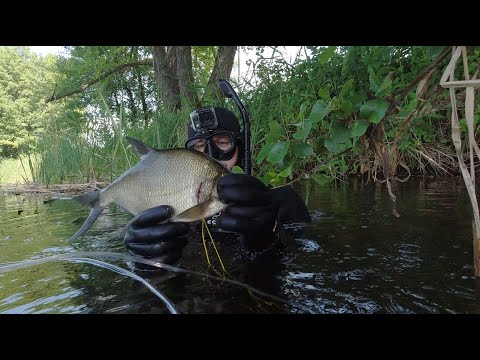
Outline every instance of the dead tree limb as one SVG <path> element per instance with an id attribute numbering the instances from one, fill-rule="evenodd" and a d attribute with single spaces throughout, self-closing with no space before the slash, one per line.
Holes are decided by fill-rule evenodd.
<path id="1" fill-rule="evenodd" d="M 153 59 L 147 59 L 149 60 L 140 61 L 124 64 L 119 65 L 107 71 L 98 77 L 94 79 L 90 80 L 83 84 L 78 89 L 63 93 L 58 95 L 54 93 L 50 98 L 46 100 L 46 103 L 58 100 L 62 98 L 70 96 L 84 91 L 96 83 L 117 72 L 122 71 L 129 67 L 144 66 L 153 66 Z"/>

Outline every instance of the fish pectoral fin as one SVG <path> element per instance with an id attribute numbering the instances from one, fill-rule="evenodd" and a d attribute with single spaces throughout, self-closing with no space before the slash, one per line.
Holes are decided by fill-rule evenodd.
<path id="1" fill-rule="evenodd" d="M 173 217 L 170 221 L 175 222 L 191 222 L 195 221 L 200 220 L 208 216 L 212 205 L 215 199 L 210 198 L 204 202 L 192 207 Z"/>

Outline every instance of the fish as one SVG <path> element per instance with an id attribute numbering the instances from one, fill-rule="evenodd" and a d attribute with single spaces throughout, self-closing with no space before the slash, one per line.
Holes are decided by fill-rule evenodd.
<path id="1" fill-rule="evenodd" d="M 134 138 L 125 137 L 140 156 L 141 161 L 126 171 L 105 188 L 76 196 L 74 200 L 92 207 L 91 212 L 81 227 L 68 241 L 73 241 L 82 236 L 93 224 L 105 208 L 111 204 L 115 204 L 134 216 L 147 209 L 162 205 L 168 205 L 172 207 L 172 216 L 168 221 L 177 222 L 192 222 L 213 216 L 229 206 L 220 200 L 217 191 L 217 183 L 220 178 L 232 172 L 215 159 L 202 152 L 184 148 L 156 149 Z"/>

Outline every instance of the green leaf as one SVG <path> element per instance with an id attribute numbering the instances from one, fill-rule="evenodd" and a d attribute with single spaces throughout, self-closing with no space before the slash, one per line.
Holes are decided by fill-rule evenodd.
<path id="1" fill-rule="evenodd" d="M 232 172 L 236 174 L 244 174 L 244 170 L 238 166 L 236 165 L 232 168 Z"/>
<path id="2" fill-rule="evenodd" d="M 380 81 L 376 75 L 373 70 L 369 65 L 368 67 L 369 77 L 370 89 L 374 92 L 376 92 L 380 87 Z"/>
<path id="3" fill-rule="evenodd" d="M 388 93 L 391 89 L 392 85 L 392 81 L 389 73 L 384 79 L 383 82 L 380 87 L 375 94 L 376 95 L 374 96 L 381 97 Z"/>
<path id="4" fill-rule="evenodd" d="M 285 132 L 282 126 L 276 121 L 271 121 L 268 123 L 270 130 L 266 139 L 267 144 L 268 143 L 273 143 L 283 138 Z"/>
<path id="5" fill-rule="evenodd" d="M 318 96 L 322 99 L 329 100 L 330 98 L 330 91 L 328 87 L 323 87 L 318 90 Z"/>
<path id="6" fill-rule="evenodd" d="M 281 125 L 276 121 L 271 121 L 268 123 L 270 130 L 270 132 L 273 133 L 283 135 L 283 129 Z"/>
<path id="7" fill-rule="evenodd" d="M 280 163 L 284 160 L 283 159 L 287 153 L 289 148 L 290 142 L 280 141 L 276 143 L 275 143 L 271 149 L 267 157 L 267 161 L 274 163 Z"/>
<path id="8" fill-rule="evenodd" d="M 324 174 L 313 174 L 312 177 L 317 184 L 321 186 L 324 186 L 332 182 L 333 178 Z"/>
<path id="9" fill-rule="evenodd" d="M 362 104 L 365 100 L 365 98 L 366 98 L 364 94 L 357 93 L 352 95 L 344 98 L 349 101 L 353 104 L 353 110 L 354 112 L 359 111 Z"/>
<path id="10" fill-rule="evenodd" d="M 352 147 L 352 143 L 350 139 L 349 139 L 345 142 L 339 142 L 334 138 L 329 138 L 324 141 L 324 145 L 330 153 L 337 153 L 343 151 Z"/>
<path id="11" fill-rule="evenodd" d="M 346 93 L 352 88 L 354 83 L 354 79 L 350 79 L 342 85 L 342 90 L 341 88 L 340 96 L 344 95 Z"/>
<path id="12" fill-rule="evenodd" d="M 307 119 L 305 119 L 303 125 L 302 129 L 301 127 L 297 132 L 296 131 L 293 135 L 294 138 L 300 140 L 305 140 L 308 136 L 310 132 L 312 127 L 312 123 L 311 120 Z"/>
<path id="13" fill-rule="evenodd" d="M 336 46 L 329 46 L 328 48 L 322 51 L 323 52 L 319 54 L 318 59 L 319 64 L 322 65 L 326 63 L 331 57 L 335 52 L 336 48 Z"/>
<path id="14" fill-rule="evenodd" d="M 296 157 L 301 158 L 306 158 L 314 154 L 313 147 L 309 144 L 302 143 L 298 143 L 294 145 L 293 152 Z"/>
<path id="15" fill-rule="evenodd" d="M 331 137 L 335 139 L 336 142 L 341 143 L 345 143 L 350 137 L 350 130 L 346 127 L 341 124 L 337 123 L 333 123 L 335 124 L 332 124 L 331 134 L 330 132 Z"/>
<path id="16" fill-rule="evenodd" d="M 375 99 L 365 103 L 361 106 L 360 111 L 361 116 L 367 119 L 371 122 L 377 124 L 382 120 L 385 115 L 388 106 L 387 102 L 379 99 Z"/>
<path id="17" fill-rule="evenodd" d="M 343 111 L 346 116 L 350 116 L 352 114 L 353 110 L 353 105 L 350 101 L 343 99 L 345 100 L 342 100 L 340 107 L 342 111 Z"/>
<path id="18" fill-rule="evenodd" d="M 280 177 L 286 178 L 287 177 L 291 176 L 292 172 L 292 164 L 285 169 L 281 171 L 278 175 Z"/>
<path id="19" fill-rule="evenodd" d="M 370 123 L 365 120 L 360 119 L 355 122 L 353 127 L 351 130 L 351 135 L 357 137 L 359 137 L 363 135 L 366 131 Z"/>
<path id="20" fill-rule="evenodd" d="M 274 145 L 273 143 L 269 143 L 264 145 L 257 156 L 257 164 L 260 164 L 268 155 L 272 149 Z"/>
<path id="21" fill-rule="evenodd" d="M 312 110 L 309 116 L 309 119 L 314 123 L 320 122 L 328 113 L 330 113 L 331 109 L 330 105 L 326 104 L 323 100 L 317 100 L 314 105 L 313 104 Z"/>
<path id="22" fill-rule="evenodd" d="M 300 114 L 304 114 L 307 108 L 310 104 L 310 102 L 306 101 L 302 103 L 300 107 Z"/>

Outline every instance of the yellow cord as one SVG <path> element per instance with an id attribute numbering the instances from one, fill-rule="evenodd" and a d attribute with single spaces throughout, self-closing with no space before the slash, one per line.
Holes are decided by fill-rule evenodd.
<path id="1" fill-rule="evenodd" d="M 222 267 L 223 271 L 229 275 L 230 277 L 230 275 L 226 270 L 223 263 L 219 253 L 215 244 L 212 236 L 207 225 L 206 224 L 204 220 L 205 226 L 209 235 L 211 241 L 216 252 L 218 258 Z"/>
<path id="2" fill-rule="evenodd" d="M 206 225 L 205 221 L 206 220 L 202 219 L 202 238 L 205 252 L 207 260 L 207 261 L 210 268 L 212 266 L 210 262 L 207 248 L 205 239 L 204 230 L 204 225 Z"/>
<path id="3" fill-rule="evenodd" d="M 231 278 L 233 277 L 227 272 L 225 268 L 222 260 L 219 253 L 207 224 L 206 225 L 205 219 L 202 219 L 202 238 L 205 251 L 207 260 L 209 267 L 211 267 L 218 273 L 213 267 L 210 262 L 207 249 L 204 230 L 204 226 L 206 228 L 211 241 L 221 265 L 224 272 L 225 273 Z M 249 295 L 254 299 L 261 303 L 263 303 L 267 305 L 272 307 L 274 306 L 283 310 L 285 310 L 283 308 L 272 302 L 264 300 L 254 295 L 251 291 L 252 290 L 248 290 Z"/>

